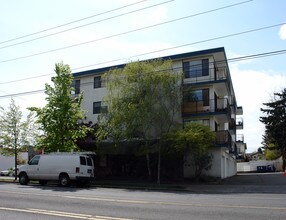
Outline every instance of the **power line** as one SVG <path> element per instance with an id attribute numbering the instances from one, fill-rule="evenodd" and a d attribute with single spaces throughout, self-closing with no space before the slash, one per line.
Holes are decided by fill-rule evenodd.
<path id="1" fill-rule="evenodd" d="M 277 24 L 249 30 L 241 32 L 230 34 L 218 37 L 208 39 L 200 41 L 193 42 L 172 47 L 162 49 L 148 52 L 135 55 L 134 55 L 130 57 L 114 59 L 115 60 L 106 61 L 98 63 L 80 67 L 74 68 L 71 70 L 76 70 L 85 68 L 99 65 L 106 64 L 119 61 L 130 59 L 136 57 L 138 57 L 148 55 L 155 53 L 162 52 L 166 51 L 180 48 L 193 45 L 207 42 L 231 37 L 245 34 L 249 33 L 263 30 L 279 26 L 280 26 L 286 23 L 279 23 L 281 24 Z"/>
<path id="2" fill-rule="evenodd" d="M 35 91 L 30 91 L 18 93 L 6 95 L 0 96 L 0 100 L 2 98 L 7 98 L 20 96 L 25 95 L 30 95 L 44 92 L 46 90 L 33 90 Z"/>
<path id="3" fill-rule="evenodd" d="M 18 45 L 19 45 L 30 42 L 40 39 L 63 33 L 80 28 L 88 26 L 94 24 L 109 20 L 127 15 L 137 12 L 155 7 L 161 5 L 169 3 L 175 0 L 170 0 L 168 1 L 167 1 L 153 5 L 135 10 L 124 13 L 110 17 L 93 22 L 85 24 L 71 28 L 61 31 L 55 33 L 49 34 L 42 36 L 38 37 L 28 40 L 16 43 L 1 47 L 0 48 L 1 49 L 12 47 Z"/>
<path id="4" fill-rule="evenodd" d="M 162 49 L 154 51 L 150 51 L 148 52 L 135 55 L 134 55 L 130 57 L 120 58 L 102 62 L 94 64 L 84 66 L 80 67 L 73 68 L 71 69 L 72 71 L 81 69 L 89 67 L 101 65 L 115 62 L 125 60 L 131 59 L 131 58 L 143 56 L 166 51 L 180 48 L 197 44 L 208 42 L 221 39 L 245 34 L 249 33 L 263 30 L 279 26 L 280 26 L 286 23 L 281 23 L 273 25 L 262 27 L 245 31 L 231 34 L 226 35 L 195 42 L 193 42 L 172 47 Z M 48 73 L 50 74 L 45 74 L 37 76 L 21 79 L 17 80 L 13 80 L 4 82 L 0 82 L 0 85 L 3 84 L 13 83 L 16 82 L 33 79 L 51 75 L 54 73 Z"/>
<path id="5" fill-rule="evenodd" d="M 46 29 L 29 34 L 18 37 L 8 40 L 0 42 L 0 44 L 1 44 L 13 41 L 24 38 L 38 34 L 45 32 L 62 27 L 75 23 L 85 20 L 102 15 L 119 10 L 141 3 L 146 1 L 148 0 L 141 0 L 141 1 L 130 4 L 117 8 L 103 12 L 93 15 L 76 20 L 60 25 Z"/>
<path id="6" fill-rule="evenodd" d="M 143 30 L 171 23 L 179 21 L 196 16 L 212 12 L 228 8 L 232 7 L 251 2 L 254 0 L 250 0 L 246 1 L 218 8 L 203 12 L 195 14 L 182 17 L 164 22 L 159 23 L 148 26 L 143 27 L 131 30 L 124 32 L 119 33 L 111 35 L 105 37 L 92 40 L 63 47 L 37 53 L 19 57 L 11 59 L 5 60 L 0 61 L 0 63 L 4 63 L 27 58 L 45 54 L 71 48 L 91 43 L 98 41 L 104 40 L 124 35 Z"/>
<path id="7" fill-rule="evenodd" d="M 262 53 L 250 55 L 238 57 L 232 58 L 225 60 L 221 60 L 213 62 L 213 63 L 224 62 L 228 61 L 229 62 L 237 62 L 252 59 L 262 58 L 270 56 L 274 56 L 284 54 L 286 54 L 286 50 L 277 50 L 279 51 L 274 51 Z M 11 94 L 0 96 L 0 100 L 2 98 L 6 98 L 14 96 L 30 95 L 40 93 L 42 93 L 46 90 L 35 90 L 33 91 L 22 92 L 20 93 Z M 82 83 L 79 85 L 85 85 L 92 84 L 95 82 L 91 81 L 93 82 L 88 82 Z M 177 67 L 179 68 L 175 68 L 175 70 L 179 70 L 183 68 L 184 67 Z M 158 71 L 162 71 L 164 70 L 160 70 Z M 173 68 L 172 70 L 174 70 Z"/>

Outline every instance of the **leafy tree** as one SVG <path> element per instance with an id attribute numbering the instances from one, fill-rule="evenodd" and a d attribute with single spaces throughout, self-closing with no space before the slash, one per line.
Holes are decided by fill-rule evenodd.
<path id="1" fill-rule="evenodd" d="M 15 101 L 11 98 L 11 102 L 7 110 L 1 107 L 0 122 L 0 144 L 2 147 L 1 154 L 9 156 L 15 155 L 15 167 L 17 167 L 18 162 L 18 152 L 22 150 L 32 144 L 34 140 L 36 132 L 33 122 L 33 113 L 28 114 L 27 118 L 23 122 L 22 118 L 23 116 L 19 106 L 16 105 Z M 15 170 L 15 179 L 17 179 L 17 170 Z"/>
<path id="2" fill-rule="evenodd" d="M 184 155 L 190 155 L 191 159 L 191 163 L 195 170 L 195 178 L 198 179 L 201 175 L 204 170 L 208 170 L 211 166 L 212 157 L 209 152 L 209 149 L 213 146 L 215 139 L 215 135 L 213 131 L 209 127 L 196 123 L 190 123 L 182 129 L 172 132 L 167 135 L 167 140 L 171 141 L 171 143 L 178 152 Z"/>
<path id="3" fill-rule="evenodd" d="M 144 153 L 146 156 L 149 175 L 151 175 L 151 171 L 149 163 L 149 153 L 158 152 L 158 170 L 157 181 L 160 185 L 161 148 L 163 135 L 168 132 L 176 126 L 179 119 L 175 117 L 179 115 L 181 108 L 181 79 L 182 74 L 172 70 L 172 65 L 171 61 L 153 60 L 143 62 L 133 62 L 128 64 L 122 69 L 116 69 L 105 74 L 104 78 L 107 84 L 107 89 L 108 93 L 105 99 L 108 107 L 108 112 L 101 115 L 98 133 L 98 137 L 102 139 L 106 137 L 114 141 L 138 138 L 145 141 Z M 148 143 L 153 140 L 157 140 L 157 148 L 151 148 Z"/>
<path id="4" fill-rule="evenodd" d="M 270 102 L 262 104 L 267 107 L 265 108 L 261 108 L 261 111 L 266 115 L 261 117 L 260 116 L 260 121 L 265 124 L 265 132 L 264 139 L 266 140 L 265 142 L 269 145 L 270 143 L 273 144 L 280 153 L 281 156 L 282 154 L 283 162 L 283 169 L 285 169 L 286 149 L 286 138 L 285 140 L 286 134 L 286 88 L 279 93 L 274 93 L 274 100 Z"/>
<path id="5" fill-rule="evenodd" d="M 47 103 L 45 107 L 41 108 L 31 107 L 30 110 L 36 112 L 37 116 L 37 123 L 39 123 L 44 133 L 38 141 L 38 147 L 43 148 L 49 152 L 60 150 L 61 151 L 66 151 L 77 150 L 78 148 L 76 144 L 77 139 L 84 137 L 89 129 L 88 127 L 79 125 L 78 121 L 84 118 L 84 112 L 80 107 L 82 100 L 82 93 L 75 97 L 71 93 L 75 90 L 71 87 L 73 79 L 69 66 L 62 63 L 55 64 L 55 70 L 56 76 L 52 78 L 53 86 L 46 84 L 45 87 L 45 91 Z"/>

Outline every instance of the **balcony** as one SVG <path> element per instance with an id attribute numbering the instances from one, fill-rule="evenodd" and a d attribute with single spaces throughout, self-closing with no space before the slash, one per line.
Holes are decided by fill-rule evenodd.
<path id="1" fill-rule="evenodd" d="M 200 83 L 219 82 L 224 81 L 226 80 L 228 75 L 227 68 L 225 67 L 220 67 L 218 68 L 212 68 L 206 69 L 207 71 L 201 68 L 197 68 L 190 70 L 188 69 L 184 70 L 185 80 L 185 82 L 190 83 Z"/>
<path id="2" fill-rule="evenodd" d="M 237 118 L 236 121 L 236 129 L 243 129 L 243 118 Z"/>
<path id="3" fill-rule="evenodd" d="M 222 147 L 226 147 L 230 149 L 231 147 L 231 143 L 232 141 L 231 136 L 229 132 L 225 130 L 220 130 L 222 131 L 218 131 L 214 132 L 216 133 L 216 138 L 215 142 L 216 146 Z"/>
<path id="4" fill-rule="evenodd" d="M 198 101 L 185 101 L 183 104 L 182 108 L 182 112 L 183 116 L 187 116 L 199 114 L 225 114 L 229 115 L 231 111 L 229 103 L 227 98 L 219 98 L 217 99 L 209 99 Z"/>
<path id="5" fill-rule="evenodd" d="M 238 106 L 236 112 L 237 115 L 243 115 L 243 110 L 242 106 Z"/>
<path id="6" fill-rule="evenodd" d="M 239 143 L 244 143 L 244 135 L 242 134 L 237 134 L 236 137 L 236 142 Z"/>

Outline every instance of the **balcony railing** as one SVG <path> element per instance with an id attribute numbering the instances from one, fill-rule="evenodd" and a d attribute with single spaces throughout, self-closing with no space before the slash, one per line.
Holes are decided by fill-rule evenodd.
<path id="1" fill-rule="evenodd" d="M 231 143 L 232 141 L 231 136 L 229 132 L 230 131 L 224 130 L 220 130 L 222 131 L 218 131 L 214 132 L 216 133 L 216 139 L 215 141 L 216 145 L 226 147 L 231 148 Z"/>
<path id="2" fill-rule="evenodd" d="M 243 118 L 237 118 L 236 121 L 236 129 L 243 129 Z"/>
<path id="3" fill-rule="evenodd" d="M 244 135 L 242 134 L 237 134 L 236 137 L 236 142 L 238 142 L 243 143 L 244 141 Z"/>
<path id="4" fill-rule="evenodd" d="M 219 98 L 217 99 L 209 99 L 198 101 L 184 101 L 183 103 L 182 110 L 183 114 L 191 114 L 208 113 L 227 114 L 229 114 L 231 110 L 230 107 L 229 103 L 227 98 Z"/>
<path id="5" fill-rule="evenodd" d="M 243 110 L 242 106 L 238 106 L 236 112 L 237 115 L 243 115 Z"/>
<path id="6" fill-rule="evenodd" d="M 198 68 L 191 70 L 184 70 L 185 79 L 189 82 L 191 83 L 210 82 L 222 80 L 226 80 L 228 75 L 227 68 L 223 67 L 218 67 L 220 68 L 209 68 L 207 72 L 202 69 L 203 68 Z"/>

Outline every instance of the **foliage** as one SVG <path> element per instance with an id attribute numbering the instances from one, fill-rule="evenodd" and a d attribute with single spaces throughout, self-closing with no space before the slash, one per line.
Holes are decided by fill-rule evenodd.
<path id="1" fill-rule="evenodd" d="M 18 152 L 22 150 L 33 143 L 36 133 L 36 131 L 33 122 L 33 113 L 28 114 L 27 118 L 23 122 L 22 118 L 23 116 L 19 106 L 16 105 L 15 101 L 11 98 L 11 103 L 6 111 L 2 107 L 0 118 L 0 145 L 3 146 L 1 153 L 8 156 L 11 156 L 15 154 L 15 150 Z"/>
<path id="2" fill-rule="evenodd" d="M 174 147 L 178 153 L 185 155 L 189 154 L 191 158 L 191 163 L 195 170 L 195 178 L 199 178 L 201 175 L 203 170 L 210 170 L 212 157 L 209 153 L 209 149 L 213 144 L 215 140 L 215 135 L 213 131 L 209 127 L 196 123 L 188 124 L 182 129 L 169 133 L 166 138 Z"/>
<path id="3" fill-rule="evenodd" d="M 273 101 L 266 103 L 262 103 L 267 107 L 265 108 L 261 108 L 261 110 L 264 114 L 265 116 L 260 117 L 260 121 L 265 124 L 265 128 L 264 143 L 266 144 L 266 148 L 271 144 L 279 151 L 283 158 L 283 167 L 285 170 L 286 148 L 286 138 L 285 140 L 286 132 L 286 88 L 279 93 L 274 93 L 274 97 Z"/>
<path id="4" fill-rule="evenodd" d="M 266 160 L 274 160 L 278 159 L 281 155 L 281 152 L 278 150 L 276 148 L 273 144 L 271 144 L 266 148 L 265 153 Z"/>
<path id="5" fill-rule="evenodd" d="M 37 121 L 40 125 L 44 133 L 38 140 L 38 147 L 43 148 L 48 152 L 60 150 L 61 151 L 69 151 L 78 149 L 76 142 L 78 138 L 83 138 L 90 129 L 86 126 L 82 126 L 77 123 L 84 118 L 84 112 L 80 107 L 82 100 L 82 93 L 75 97 L 71 93 L 75 90 L 71 87 L 73 79 L 69 66 L 62 63 L 55 64 L 55 70 L 56 76 L 52 78 L 53 86 L 46 84 L 45 89 L 46 99 L 47 103 L 45 107 L 41 108 L 31 107 L 30 110 L 36 112 L 38 117 Z"/>
<path id="6" fill-rule="evenodd" d="M 107 137 L 111 140 L 115 142 L 122 140 L 128 140 L 135 139 L 144 140 L 146 144 L 142 149 L 147 158 L 150 151 L 154 153 L 154 148 L 148 148 L 148 140 L 161 140 L 164 134 L 168 132 L 172 129 L 177 126 L 178 120 L 176 117 L 180 114 L 181 100 L 181 86 L 182 74 L 173 71 L 171 61 L 152 60 L 143 62 L 133 62 L 128 64 L 122 69 L 114 69 L 104 75 L 107 87 L 108 94 L 105 98 L 108 108 L 108 112 L 101 114 L 99 123 L 98 138 L 102 140 Z M 158 181 L 160 173 L 160 150 L 161 146 L 159 141 L 156 151 L 158 152 Z"/>

